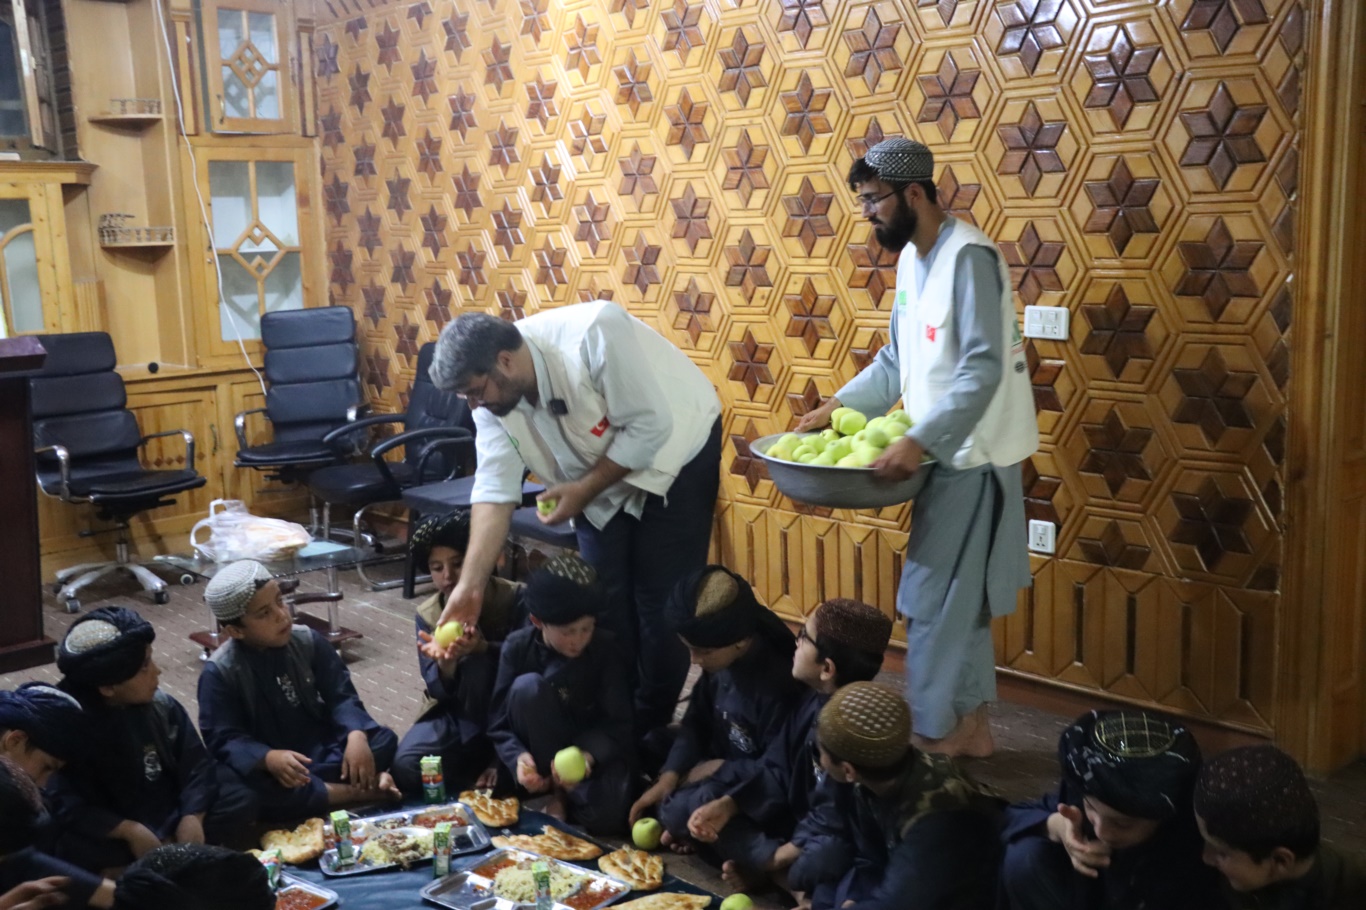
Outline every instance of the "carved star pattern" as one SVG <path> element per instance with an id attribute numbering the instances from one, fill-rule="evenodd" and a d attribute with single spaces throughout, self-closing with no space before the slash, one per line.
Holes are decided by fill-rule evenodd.
<path id="1" fill-rule="evenodd" d="M 877 117 L 872 117 L 862 137 L 849 136 L 846 140 L 846 148 L 851 158 L 857 159 L 865 156 L 868 149 L 876 145 L 889 137 L 885 135 L 882 127 Z"/>
<path id="2" fill-rule="evenodd" d="M 329 282 L 338 286 L 342 294 L 346 293 L 347 288 L 354 283 L 354 274 L 352 268 L 353 254 L 351 250 L 345 248 L 339 239 L 335 248 L 328 253 L 331 266 Z"/>
<path id="3" fill-rule="evenodd" d="M 419 328 L 416 324 L 410 323 L 406 314 L 402 318 L 401 324 L 396 324 L 394 328 L 397 342 L 395 348 L 396 353 L 412 358 L 416 358 L 418 354 L 418 348 L 417 339 Z"/>
<path id="4" fill-rule="evenodd" d="M 1032 340 L 1026 342 L 1026 358 L 1034 394 L 1036 411 L 1047 411 L 1059 413 L 1063 412 L 1063 405 L 1056 388 L 1056 382 L 1062 376 L 1065 364 L 1063 360 L 1040 357 L 1036 346 Z"/>
<path id="5" fill-rule="evenodd" d="M 832 90 L 814 88 L 808 71 L 803 71 L 795 90 L 780 95 L 786 114 L 781 135 L 796 137 L 804 152 L 809 153 L 811 144 L 818 135 L 831 133 L 831 125 L 824 112 L 833 94 Z"/>
<path id="6" fill-rule="evenodd" d="M 328 113 L 322 115 L 319 119 L 319 130 L 321 134 L 322 144 L 328 149 L 329 153 L 345 142 L 341 127 L 341 115 L 333 107 L 329 107 Z"/>
<path id="7" fill-rule="evenodd" d="M 546 130 L 550 119 L 558 115 L 558 109 L 554 98 L 557 91 L 557 83 L 553 81 L 546 83 L 539 72 L 534 83 L 527 84 L 525 88 L 528 100 L 526 116 L 529 121 L 533 120 L 539 123 L 542 130 Z"/>
<path id="8" fill-rule="evenodd" d="M 444 47 L 445 51 L 453 53 L 457 62 L 460 62 L 464 51 L 472 46 L 468 34 L 468 25 L 469 13 L 454 12 L 442 23 L 446 38 Z"/>
<path id="9" fill-rule="evenodd" d="M 760 482 L 768 478 L 768 472 L 762 460 L 751 452 L 750 444 L 760 436 L 753 419 L 748 419 L 743 432 L 729 434 L 730 440 L 736 451 L 736 456 L 732 461 L 728 470 L 730 474 L 744 478 L 751 494 L 755 492 Z"/>
<path id="10" fill-rule="evenodd" d="M 1041 474 L 1032 458 L 1028 458 L 1022 465 L 1022 483 L 1025 495 L 1025 507 L 1027 519 L 1049 521 L 1061 525 L 1060 516 L 1053 501 L 1057 493 L 1063 487 L 1061 478 Z"/>
<path id="11" fill-rule="evenodd" d="M 566 71 L 577 71 L 585 83 L 589 78 L 592 67 L 601 63 L 601 56 L 597 46 L 598 24 L 588 25 L 580 14 L 576 19 L 576 24 L 572 33 L 566 35 L 564 39 L 567 50 L 564 65 Z"/>
<path id="12" fill-rule="evenodd" d="M 489 160 L 490 166 L 496 166 L 500 167 L 504 176 L 508 174 L 509 169 L 520 160 L 516 147 L 516 142 L 519 130 L 513 127 L 509 127 L 504 121 L 500 119 L 498 130 L 490 138 L 491 149 Z"/>
<path id="13" fill-rule="evenodd" d="M 639 60 L 634 49 L 629 52 L 628 62 L 614 68 L 613 73 L 618 83 L 616 98 L 617 105 L 623 104 L 630 108 L 633 117 L 637 116 L 640 105 L 653 100 L 653 94 L 648 82 L 653 66 L 647 61 Z"/>
<path id="14" fill-rule="evenodd" d="M 376 176 L 377 172 L 375 157 L 376 148 L 374 144 L 364 143 L 354 147 L 353 151 L 354 161 L 353 175 L 357 177 Z"/>
<path id="15" fill-rule="evenodd" d="M 401 245 L 397 250 L 391 250 L 390 255 L 392 268 L 390 282 L 401 286 L 402 290 L 406 293 L 408 285 L 415 283 L 414 270 L 416 259 L 416 252 L 408 250 Z"/>
<path id="16" fill-rule="evenodd" d="M 714 331 L 710 316 L 715 300 L 715 295 L 701 290 L 695 277 L 689 279 L 686 289 L 673 292 L 673 300 L 678 312 L 673 324 L 674 328 L 686 332 L 695 349 L 702 334 Z"/>
<path id="17" fill-rule="evenodd" d="M 851 244 L 846 247 L 855 268 L 848 277 L 849 287 L 866 290 L 875 309 L 880 309 L 886 292 L 895 286 L 897 254 L 886 250 L 879 244 L 873 231 L 869 230 L 864 244 Z"/>
<path id="18" fill-rule="evenodd" d="M 600 288 L 597 276 L 590 276 L 585 284 L 581 285 L 576 292 L 578 302 L 584 303 L 599 300 L 614 300 L 615 291 L 610 288 Z"/>
<path id="19" fill-rule="evenodd" d="M 602 133 L 606 120 L 606 114 L 595 114 L 590 106 L 586 104 L 581 117 L 570 124 L 572 140 L 571 150 L 574 155 L 583 157 L 587 167 L 592 167 L 593 160 L 597 155 L 604 154 L 607 150 L 607 143 Z"/>
<path id="20" fill-rule="evenodd" d="M 765 51 L 765 44 L 761 42 L 750 43 L 742 28 L 737 28 L 730 47 L 719 49 L 718 56 L 723 69 L 718 86 L 720 92 L 734 92 L 740 100 L 742 106 L 747 106 L 753 90 L 766 87 L 768 83 L 761 69 L 761 64 Z"/>
<path id="21" fill-rule="evenodd" d="M 447 223 L 447 217 L 437 211 L 433 204 L 427 213 L 419 217 L 423 233 L 423 239 L 421 245 L 429 250 L 434 261 L 439 259 L 442 251 L 448 244 L 445 234 Z"/>
<path id="22" fill-rule="evenodd" d="M 349 199 L 349 183 L 343 181 L 334 172 L 331 183 L 325 185 L 325 207 L 328 214 L 332 216 L 339 226 L 342 222 L 342 218 L 350 212 Z"/>
<path id="23" fill-rule="evenodd" d="M 543 211 L 548 211 L 553 203 L 563 198 L 563 192 L 559 184 L 561 167 L 547 154 L 542 156 L 540 164 L 532 168 L 530 173 L 534 188 L 531 193 L 530 200 L 541 204 Z"/>
<path id="24" fill-rule="evenodd" d="M 359 234 L 358 247 L 366 250 L 368 256 L 373 259 L 375 250 L 382 246 L 380 235 L 382 220 L 379 215 L 373 214 L 367 204 L 366 210 L 357 219 Z"/>
<path id="25" fill-rule="evenodd" d="M 1221 55 L 1226 53 L 1229 46 L 1243 26 L 1252 25 L 1265 25 L 1269 20 L 1261 0 L 1195 0 L 1181 26 L 1182 31 L 1208 31 Z"/>
<path id="26" fill-rule="evenodd" d="M 672 237 L 676 239 L 682 239 L 688 244 L 690 253 L 695 255 L 698 243 L 713 236 L 708 221 L 711 200 L 704 197 L 698 197 L 690 181 L 685 187 L 681 197 L 670 200 L 675 218 Z"/>
<path id="27" fill-rule="evenodd" d="M 523 214 L 513 209 L 505 196 L 502 209 L 492 212 L 491 216 L 494 229 L 494 235 L 493 246 L 502 248 L 506 259 L 511 260 L 516 247 L 524 243 L 524 238 L 521 228 Z"/>
<path id="28" fill-rule="evenodd" d="M 364 16 L 359 16 L 348 20 L 345 29 L 346 34 L 354 41 L 359 41 L 360 33 L 368 29 L 367 21 Z"/>
<path id="29" fill-rule="evenodd" d="M 638 143 L 634 143 L 630 156 L 618 158 L 618 165 L 622 174 L 622 179 L 618 189 L 619 195 L 632 197 L 639 211 L 645 196 L 657 194 L 658 190 L 653 174 L 656 164 L 656 155 L 643 155 Z"/>
<path id="30" fill-rule="evenodd" d="M 390 141 L 396 147 L 400 139 L 406 135 L 406 129 L 404 125 L 404 116 L 406 109 L 406 105 L 398 104 L 395 98 L 391 96 L 381 110 L 384 123 L 382 130 L 382 136 Z"/>
<path id="31" fill-rule="evenodd" d="M 661 250 L 659 246 L 650 244 L 644 232 L 638 232 L 634 245 L 623 249 L 627 267 L 622 275 L 624 283 L 634 285 L 642 296 L 646 295 L 650 285 L 660 283 L 661 279 L 657 265 Z"/>
<path id="32" fill-rule="evenodd" d="M 1056 268 L 1065 249 L 1065 243 L 1041 240 L 1032 220 L 1027 225 L 1017 242 L 1002 242 L 998 244 L 1007 263 L 1014 288 L 1028 305 L 1035 305 L 1044 292 L 1065 290 Z"/>
<path id="33" fill-rule="evenodd" d="M 378 284 L 371 278 L 367 286 L 360 289 L 361 290 L 364 307 L 364 317 L 371 321 L 372 327 L 376 328 L 386 320 L 385 300 L 387 291 L 385 287 Z"/>
<path id="34" fill-rule="evenodd" d="M 1085 108 L 1106 108 L 1116 129 L 1124 129 L 1136 105 L 1160 101 L 1160 96 L 1150 77 L 1152 69 L 1162 53 L 1160 44 L 1143 46 L 1137 44 L 1124 24 L 1117 28 L 1109 47 L 1103 51 L 1084 55 L 1083 62 L 1091 77 L 1093 85 L 1084 102 Z"/>
<path id="35" fill-rule="evenodd" d="M 976 225 L 977 221 L 972 212 L 972 208 L 981 190 L 980 184 L 961 184 L 952 166 L 947 166 L 942 174 L 937 187 L 940 204 L 946 212 Z"/>
<path id="36" fill-rule="evenodd" d="M 376 351 L 367 354 L 365 358 L 366 370 L 366 381 L 375 391 L 377 395 L 381 395 L 384 389 L 390 387 L 391 383 L 389 374 L 390 360 L 383 352 Z"/>
<path id="37" fill-rule="evenodd" d="M 385 66 L 390 75 L 392 75 L 393 65 L 401 62 L 401 51 L 399 47 L 400 31 L 396 29 L 386 20 L 383 25 L 383 31 L 376 34 L 376 43 L 378 48 L 377 65 Z"/>
<path id="38" fill-rule="evenodd" d="M 1213 477 L 1208 477 L 1196 494 L 1173 492 L 1169 498 L 1181 518 L 1169 536 L 1172 543 L 1193 546 L 1207 570 L 1214 571 L 1227 553 L 1251 554 L 1252 548 L 1244 530 L 1244 525 L 1253 511 L 1253 502 L 1242 498 L 1226 496 Z"/>
<path id="39" fill-rule="evenodd" d="M 1083 228 L 1087 233 L 1104 232 L 1108 235 L 1118 255 L 1123 255 L 1134 234 L 1156 234 L 1160 230 L 1148 207 L 1161 183 L 1157 178 L 1134 178 L 1125 159 L 1119 156 L 1106 180 L 1085 183 L 1084 187 L 1093 207 L 1093 212 Z"/>
<path id="40" fill-rule="evenodd" d="M 1181 241 L 1178 246 L 1179 253 L 1187 268 L 1175 291 L 1178 296 L 1201 297 L 1212 320 L 1218 321 L 1234 297 L 1258 298 L 1262 292 L 1250 270 L 1265 244 L 1261 241 L 1243 240 L 1235 241 L 1222 218 L 1216 218 L 1203 241 Z"/>
<path id="41" fill-rule="evenodd" d="M 684 151 L 686 159 L 690 160 L 696 146 L 710 141 L 705 125 L 705 119 L 709 109 L 709 103 L 705 101 L 694 102 L 687 88 L 683 88 L 674 104 L 666 107 L 665 114 L 671 124 L 666 144 L 680 146 Z"/>
<path id="42" fill-rule="evenodd" d="M 408 197 L 412 179 L 402 176 L 396 170 L 394 177 L 386 182 L 386 188 L 389 196 L 387 208 L 395 213 L 396 217 L 401 221 L 405 215 L 412 207 Z"/>
<path id="43" fill-rule="evenodd" d="M 497 291 L 495 296 L 500 310 L 499 315 L 504 321 L 515 322 L 526 317 L 525 307 L 528 296 L 526 292 L 518 289 L 510 284 L 504 288 Z"/>
<path id="44" fill-rule="evenodd" d="M 574 216 L 577 223 L 575 239 L 586 244 L 592 255 L 596 256 L 600 245 L 610 241 L 610 227 L 607 221 L 611 213 L 610 206 L 606 201 L 599 202 L 591 190 L 586 196 L 584 202 L 574 208 Z"/>
<path id="45" fill-rule="evenodd" d="M 1266 162 L 1266 158 L 1255 136 L 1268 110 L 1265 104 L 1238 106 L 1225 84 L 1221 82 L 1205 109 L 1181 112 L 1180 117 L 1190 136 L 1180 162 L 1183 167 L 1205 167 L 1218 187 L 1223 190 L 1240 165 Z"/>
<path id="46" fill-rule="evenodd" d="M 743 130 L 734 148 L 723 150 L 723 156 L 728 171 L 722 188 L 736 191 L 740 197 L 743 205 L 746 209 L 754 192 L 759 189 L 767 189 L 770 185 L 763 169 L 767 159 L 769 150 L 767 146 L 755 146 L 750 138 L 748 130 Z"/>
<path id="47" fill-rule="evenodd" d="M 1116 407 L 1111 407 L 1099 424 L 1082 424 L 1081 428 L 1088 445 L 1087 454 L 1078 467 L 1078 472 L 1100 476 L 1113 496 L 1117 496 L 1128 480 L 1148 481 L 1153 478 L 1144 460 L 1143 453 L 1154 435 L 1150 427 L 1129 426 Z"/>
<path id="48" fill-rule="evenodd" d="M 431 287 L 424 289 L 424 294 L 427 304 L 425 315 L 425 320 L 430 323 L 434 323 L 439 331 L 452 319 L 450 305 L 452 297 L 452 291 L 442 286 L 439 279 L 434 279 Z"/>
<path id="49" fill-rule="evenodd" d="M 960 119 L 978 119 L 981 115 L 973 94 L 980 75 L 980 69 L 960 69 L 952 53 L 946 52 L 936 73 L 918 76 L 917 80 L 925 98 L 916 121 L 923 123 L 936 123 L 945 142 L 950 142 Z"/>
<path id="50" fill-rule="evenodd" d="M 472 295 L 477 294 L 480 287 L 486 284 L 487 280 L 484 272 L 487 256 L 485 252 L 476 248 L 471 240 L 464 251 L 458 251 L 456 255 L 457 261 L 457 283 L 469 289 Z"/>
<path id="51" fill-rule="evenodd" d="M 430 130 L 424 130 L 424 137 L 416 142 L 416 150 L 418 154 L 418 163 L 417 168 L 419 172 L 427 175 L 430 179 L 435 180 L 437 174 L 443 171 L 443 166 L 441 160 L 441 150 L 442 140 L 440 136 L 433 136 Z"/>
<path id="52" fill-rule="evenodd" d="M 634 28 L 636 15 L 640 10 L 648 10 L 650 0 L 612 0 L 610 9 L 611 13 L 622 13 L 629 27 Z"/>
<path id="53" fill-rule="evenodd" d="M 801 48 L 805 49 L 815 29 L 827 26 L 829 22 L 823 7 L 823 0 L 779 0 L 782 9 L 777 28 L 778 33 L 793 32 Z"/>
<path id="54" fill-rule="evenodd" d="M 1044 174 L 1064 173 L 1066 168 L 1056 149 L 1067 128 L 1065 121 L 1044 121 L 1032 100 L 1026 106 L 1018 123 L 998 126 L 998 134 L 1007 151 L 997 167 L 997 174 L 1018 176 L 1027 193 L 1033 196 Z"/>
<path id="55" fill-rule="evenodd" d="M 568 283 L 566 270 L 567 248 L 556 248 L 552 239 L 547 237 L 542 246 L 535 251 L 536 283 L 546 288 L 552 297 L 557 288 Z"/>
<path id="56" fill-rule="evenodd" d="M 773 353 L 773 345 L 758 342 L 751 329 L 747 328 L 741 340 L 728 342 L 728 348 L 733 362 L 728 375 L 729 381 L 742 383 L 745 387 L 749 398 L 753 400 L 758 389 L 762 386 L 772 386 L 774 381 L 768 365 Z"/>
<path id="57" fill-rule="evenodd" d="M 862 77 L 869 92 L 875 92 L 884 72 L 893 72 L 902 69 L 902 62 L 895 46 L 902 27 L 898 20 L 884 25 L 875 8 L 869 7 L 861 28 L 844 31 L 843 38 L 851 56 L 843 72 L 846 77 Z"/>
<path id="58" fill-rule="evenodd" d="M 1018 55 L 1028 74 L 1033 75 L 1042 56 L 1045 51 L 1063 47 L 1065 42 L 1056 22 L 1059 13 L 1064 9 L 1065 0 L 1013 0 L 997 6 L 995 12 L 1005 29 L 996 50 L 997 54 L 1003 56 Z"/>
<path id="59" fill-rule="evenodd" d="M 465 164 L 460 175 L 453 176 L 453 180 L 456 193 L 455 197 L 454 208 L 465 212 L 467 220 L 473 221 L 473 211 L 483 206 L 478 190 L 481 173 L 471 173 L 467 164 Z"/>
<path id="60" fill-rule="evenodd" d="M 1093 538 L 1078 536 L 1077 543 L 1084 558 L 1090 562 L 1111 567 L 1140 570 L 1145 567 L 1152 550 L 1146 545 L 1128 542 L 1118 521 L 1112 519 L 1107 522 L 1097 537 Z"/>
<path id="61" fill-rule="evenodd" d="M 866 347 L 850 347 L 850 357 L 854 364 L 856 371 L 860 372 L 867 367 L 872 364 L 881 348 L 886 344 L 886 340 L 882 332 L 879 330 L 872 333 Z"/>
<path id="62" fill-rule="evenodd" d="M 330 77 L 340 73 L 338 62 L 339 45 L 332 41 L 327 34 L 323 34 L 316 50 L 317 63 L 316 74 L 318 78 L 330 81 Z"/>
<path id="63" fill-rule="evenodd" d="M 407 18 L 415 22 L 419 31 L 421 31 L 425 23 L 425 18 L 433 13 L 429 4 L 423 0 L 423 2 L 412 4 L 409 8 L 407 14 Z"/>
<path id="64" fill-rule="evenodd" d="M 520 6 L 522 14 L 522 20 L 520 32 L 521 36 L 530 36 L 538 47 L 544 34 L 553 29 L 548 12 L 548 0 L 521 0 Z"/>
<path id="65" fill-rule="evenodd" d="M 1156 314 L 1156 306 L 1131 303 L 1123 286 L 1117 282 L 1111 289 L 1103 304 L 1082 304 L 1081 311 L 1091 328 L 1080 349 L 1083 354 L 1095 355 L 1103 357 L 1114 378 L 1119 380 L 1131 359 L 1153 360 L 1154 353 L 1147 335 L 1148 326 Z"/>
<path id="66" fill-rule="evenodd" d="M 700 2 L 690 6 L 685 0 L 674 0 L 672 6 L 662 12 L 661 19 L 665 26 L 666 32 L 663 47 L 664 51 L 676 51 L 680 64 L 686 65 L 690 50 L 703 47 L 704 39 L 699 25 L 703 12 L 703 6 Z"/>
<path id="67" fill-rule="evenodd" d="M 817 192 L 809 177 L 804 177 L 796 195 L 782 197 L 786 218 L 782 233 L 783 237 L 796 237 L 809 258 L 820 238 L 834 236 L 835 232 L 828 215 L 833 201 L 833 193 Z"/>
<path id="68" fill-rule="evenodd" d="M 939 15 L 944 27 L 948 27 L 952 24 L 952 20 L 957 8 L 959 0 L 916 0 L 916 7 L 921 8 L 935 8 Z"/>
<path id="69" fill-rule="evenodd" d="M 1199 367 L 1191 369 L 1174 368 L 1173 375 L 1184 396 L 1172 414 L 1174 422 L 1197 425 L 1210 445 L 1217 445 L 1229 428 L 1252 429 L 1255 421 L 1244 402 L 1246 397 L 1259 378 L 1256 372 L 1231 371 L 1218 347 L 1211 346 Z"/>
<path id="70" fill-rule="evenodd" d="M 809 356 L 814 357 L 820 343 L 825 340 L 834 341 L 837 337 L 830 319 L 837 300 L 833 295 L 820 295 L 811 277 L 807 277 L 799 293 L 785 295 L 783 299 L 791 315 L 785 331 L 786 337 L 800 338 Z"/>
<path id="71" fill-rule="evenodd" d="M 419 60 L 410 66 L 413 80 L 413 94 L 422 98 L 424 105 L 428 103 L 430 96 L 438 92 L 436 80 L 436 60 L 427 58 L 424 47 L 420 53 Z"/>
<path id="72" fill-rule="evenodd" d="M 354 72 L 347 78 L 350 91 L 349 104 L 357 109 L 357 112 L 363 114 L 365 105 L 373 100 L 368 90 L 368 84 L 370 77 L 369 72 L 362 72 L 357 63 Z"/>
<path id="73" fill-rule="evenodd" d="M 516 79 L 510 64 L 511 43 L 504 44 L 495 36 L 489 47 L 484 51 L 482 56 L 485 64 L 485 85 L 493 85 L 500 95 L 505 83 Z"/>
<path id="74" fill-rule="evenodd" d="M 789 390 L 785 397 L 792 416 L 789 427 L 794 427 L 801 418 L 819 407 L 822 401 L 822 397 L 814 379 L 808 377 L 799 392 L 794 386 L 789 386 Z"/>
<path id="75" fill-rule="evenodd" d="M 747 303 L 752 303 L 755 294 L 761 288 L 772 288 L 772 281 L 767 271 L 766 264 L 772 251 L 769 247 L 759 245 L 755 242 L 749 229 L 745 228 L 738 244 L 727 247 L 725 251 L 728 268 L 725 284 L 729 287 L 739 287 Z"/>

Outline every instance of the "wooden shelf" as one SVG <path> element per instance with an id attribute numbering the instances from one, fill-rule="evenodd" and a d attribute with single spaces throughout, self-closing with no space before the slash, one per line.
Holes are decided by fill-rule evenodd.
<path id="1" fill-rule="evenodd" d="M 145 127 L 164 121 L 164 114 L 110 114 L 106 113 L 89 116 L 87 120 L 92 123 L 105 125 L 133 127 Z"/>
<path id="2" fill-rule="evenodd" d="M 175 246 L 175 241 L 145 241 L 143 242 L 134 242 L 100 243 L 101 247 L 108 249 L 143 248 L 167 248 Z"/>

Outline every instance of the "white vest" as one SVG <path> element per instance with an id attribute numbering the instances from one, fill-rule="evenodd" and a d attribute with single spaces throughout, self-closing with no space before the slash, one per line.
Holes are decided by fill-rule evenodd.
<path id="1" fill-rule="evenodd" d="M 922 292 L 917 292 L 915 277 L 915 250 L 907 247 L 898 266 L 896 310 L 903 406 L 914 421 L 920 422 L 949 390 L 960 355 L 960 342 L 952 315 L 954 281 L 958 254 L 967 244 L 985 246 L 996 256 L 1002 288 L 1002 330 L 1006 345 L 1001 380 L 987 409 L 952 460 L 953 468 L 966 469 L 988 463 L 1005 467 L 1022 461 L 1038 449 L 1039 439 L 1036 414 L 1024 343 L 1015 314 L 1009 273 L 994 243 L 981 230 L 959 219 L 933 262 Z"/>
<path id="2" fill-rule="evenodd" d="M 565 413 L 557 415 L 561 430 L 571 448 L 590 464 L 596 462 L 608 449 L 618 429 L 608 423 L 606 402 L 595 387 L 581 352 L 586 334 L 604 307 L 618 305 L 610 301 L 597 301 L 544 310 L 514 323 L 524 337 L 542 356 L 550 387 L 537 389 L 542 406 L 555 399 L 565 402 Z M 707 377 L 682 351 L 637 318 L 630 316 L 642 362 L 649 364 L 667 400 L 659 403 L 672 416 L 672 433 L 656 454 L 651 467 L 627 474 L 626 481 L 632 486 L 663 497 L 684 465 L 701 450 L 721 410 L 717 394 Z M 561 482 L 578 478 L 563 477 L 553 456 L 544 446 L 532 443 L 517 445 L 524 462 L 539 478 Z M 516 410 L 499 419 L 514 440 L 533 441 L 539 438 L 526 415 Z"/>

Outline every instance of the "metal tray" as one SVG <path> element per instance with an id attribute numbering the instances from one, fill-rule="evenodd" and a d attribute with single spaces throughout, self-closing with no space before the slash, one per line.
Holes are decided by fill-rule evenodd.
<path id="1" fill-rule="evenodd" d="M 543 859 L 548 863 L 560 866 L 586 878 L 586 884 L 565 898 L 554 903 L 555 910 L 598 910 L 611 904 L 628 894 L 632 889 L 627 883 L 594 869 L 513 848 L 503 848 L 490 853 L 467 859 L 455 866 L 451 874 L 428 885 L 419 893 L 428 902 L 455 910 L 521 910 L 534 907 L 534 903 L 518 903 L 495 896 L 492 878 L 476 874 L 476 868 L 506 858 L 511 858 L 517 861 Z M 595 903 L 585 905 L 561 902 L 583 893 L 585 887 L 599 888 L 609 886 L 613 889 L 605 898 Z"/>
<path id="2" fill-rule="evenodd" d="M 387 830 L 404 827 L 420 827 L 433 830 L 417 823 L 418 818 L 430 812 L 448 812 L 457 814 L 464 821 L 464 825 L 453 825 L 451 835 L 451 854 L 457 856 L 483 851 L 491 845 L 490 836 L 485 828 L 464 804 L 454 801 L 441 804 L 424 806 L 416 809 L 397 811 L 357 819 L 352 826 L 363 826 L 359 829 L 368 837 Z M 393 824 L 396 820 L 402 824 Z"/>
<path id="3" fill-rule="evenodd" d="M 319 868 L 324 875 L 336 877 L 345 877 L 401 867 L 398 862 L 382 863 L 369 862 L 358 857 L 363 844 L 357 847 L 358 856 L 357 863 L 341 866 L 337 866 L 337 849 L 333 848 L 326 850 L 319 859 Z M 386 830 L 373 831 L 371 837 L 379 836 L 386 833 L 395 832 L 413 833 L 418 832 L 430 835 L 432 829 L 424 828 L 400 827 Z M 409 867 L 432 861 L 432 855 L 409 863 Z"/>
<path id="4" fill-rule="evenodd" d="M 333 891 L 283 872 L 280 877 L 280 882 L 277 892 L 277 896 L 290 889 L 298 889 L 327 899 L 327 903 L 318 906 L 315 910 L 327 910 L 338 905 L 338 895 Z"/>

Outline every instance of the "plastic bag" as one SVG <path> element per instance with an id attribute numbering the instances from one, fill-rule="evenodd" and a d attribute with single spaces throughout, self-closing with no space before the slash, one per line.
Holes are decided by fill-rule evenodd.
<path id="1" fill-rule="evenodd" d="M 245 559 L 269 561 L 289 558 L 311 542 L 312 538 L 308 531 L 299 524 L 279 519 L 265 518 L 252 515 L 241 500 L 215 500 L 210 504 L 209 517 L 197 523 L 191 530 L 190 540 L 199 557 L 222 563 Z M 207 530 L 207 535 L 201 539 L 201 530 Z"/>

